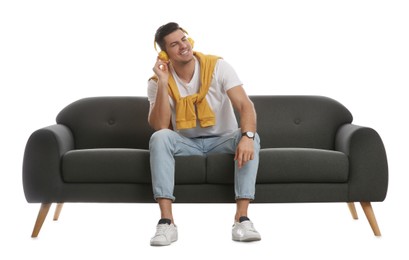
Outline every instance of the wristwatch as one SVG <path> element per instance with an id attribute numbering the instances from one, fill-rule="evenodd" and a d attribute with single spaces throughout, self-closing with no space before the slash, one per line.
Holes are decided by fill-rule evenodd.
<path id="1" fill-rule="evenodd" d="M 242 132 L 242 136 L 245 136 L 249 138 L 254 140 L 255 136 L 255 133 L 253 132 L 248 131 L 243 133 Z"/>

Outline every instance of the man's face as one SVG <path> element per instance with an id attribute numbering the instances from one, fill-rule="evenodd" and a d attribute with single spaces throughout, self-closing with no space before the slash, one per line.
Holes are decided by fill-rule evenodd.
<path id="1" fill-rule="evenodd" d="M 166 51 L 170 59 L 174 62 L 179 62 L 186 63 L 192 60 L 193 56 L 192 47 L 187 38 L 186 34 L 181 30 L 177 30 L 164 37 L 166 49 Z"/>

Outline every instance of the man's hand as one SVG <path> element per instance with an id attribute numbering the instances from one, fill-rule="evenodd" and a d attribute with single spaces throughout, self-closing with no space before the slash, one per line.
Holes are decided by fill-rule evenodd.
<path id="1" fill-rule="evenodd" d="M 154 73 L 156 74 L 159 80 L 167 80 L 169 76 L 169 61 L 164 61 L 158 58 L 153 68 Z"/>
<path id="2" fill-rule="evenodd" d="M 244 136 L 245 137 L 242 137 L 237 147 L 235 155 L 234 160 L 236 160 L 239 168 L 243 167 L 249 160 L 253 160 L 254 158 L 254 140 Z"/>

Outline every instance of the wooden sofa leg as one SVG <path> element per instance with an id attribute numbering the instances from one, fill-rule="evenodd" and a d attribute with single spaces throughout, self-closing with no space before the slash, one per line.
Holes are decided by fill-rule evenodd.
<path id="1" fill-rule="evenodd" d="M 350 211 L 353 218 L 354 219 L 358 219 L 358 217 L 354 202 L 349 202 L 347 203 Z"/>
<path id="2" fill-rule="evenodd" d="M 360 202 L 361 205 L 366 216 L 371 227 L 373 231 L 375 236 L 381 236 L 381 233 L 378 226 L 373 210 L 370 202 Z"/>
<path id="3" fill-rule="evenodd" d="M 53 220 L 56 221 L 58 220 L 63 206 L 63 203 L 57 203 L 57 204 L 54 215 Z"/>
<path id="4" fill-rule="evenodd" d="M 52 204 L 53 203 L 42 203 L 37 217 L 33 231 L 31 237 L 37 237 L 40 231 L 45 219 Z"/>

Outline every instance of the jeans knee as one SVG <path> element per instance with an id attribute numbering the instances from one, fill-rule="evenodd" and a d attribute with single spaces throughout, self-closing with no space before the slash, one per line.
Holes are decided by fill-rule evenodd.
<path id="1" fill-rule="evenodd" d="M 151 147 L 157 145 L 162 145 L 165 143 L 167 143 L 170 138 L 173 133 L 175 132 L 169 129 L 162 129 L 153 133 L 150 139 L 149 146 Z"/>

